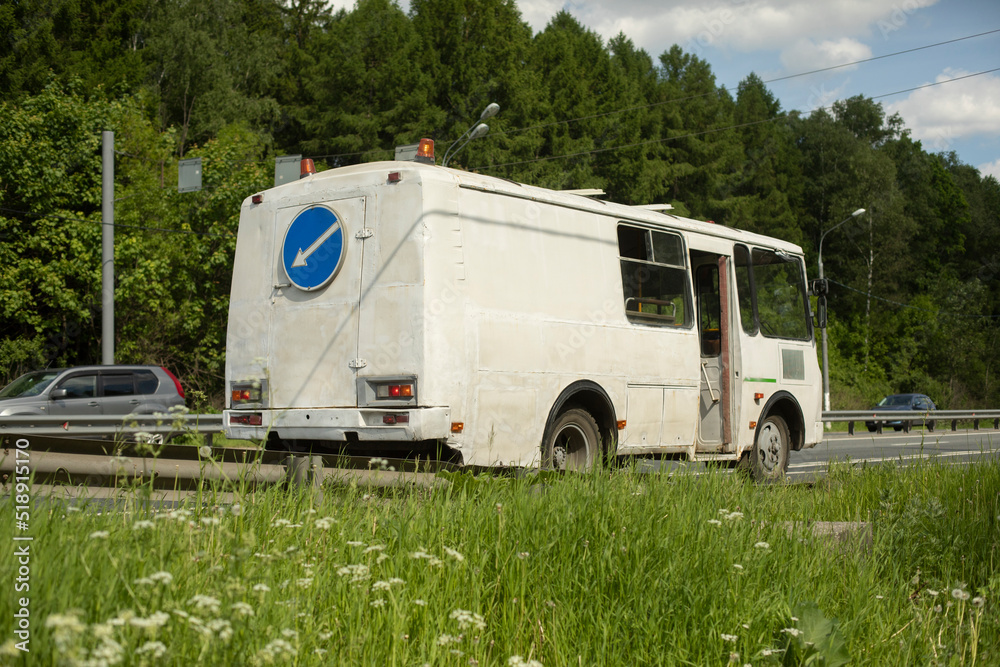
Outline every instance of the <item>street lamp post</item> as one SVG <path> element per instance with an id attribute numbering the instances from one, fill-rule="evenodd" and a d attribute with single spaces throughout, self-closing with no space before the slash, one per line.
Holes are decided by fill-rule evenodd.
<path id="1" fill-rule="evenodd" d="M 823 385 L 823 393 L 824 411 L 831 411 L 830 396 L 828 350 L 828 344 L 827 329 L 825 326 L 822 330 Z M 865 208 L 859 208 L 841 222 L 828 229 L 822 233 L 819 244 L 818 259 L 818 276 L 820 281 L 824 281 L 824 276 L 822 254 L 823 241 L 829 233 L 851 220 L 865 213 Z"/>
<path id="2" fill-rule="evenodd" d="M 446 152 L 442 161 L 442 166 L 447 166 L 450 159 L 456 154 L 470 141 L 485 136 L 489 130 L 489 126 L 482 122 L 494 116 L 499 112 L 500 108 L 497 103 L 490 103 L 481 114 L 479 121 L 472 126 L 450 146 Z M 458 145 L 464 138 L 466 140 L 460 145 Z"/>

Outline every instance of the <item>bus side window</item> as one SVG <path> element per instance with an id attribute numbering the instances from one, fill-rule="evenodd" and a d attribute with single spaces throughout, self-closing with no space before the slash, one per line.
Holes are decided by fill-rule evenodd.
<path id="1" fill-rule="evenodd" d="M 758 330 L 754 314 L 752 280 L 750 268 L 750 256 L 749 251 L 744 245 L 736 245 L 734 249 L 737 292 L 740 316 L 742 327 L 745 333 L 749 335 L 756 335 Z"/>
<path id="2" fill-rule="evenodd" d="M 679 235 L 624 225 L 618 225 L 618 237 L 625 311 L 629 320 L 638 323 L 660 326 L 689 326 L 691 317 L 688 303 L 687 274 L 684 262 L 683 242 Z"/>

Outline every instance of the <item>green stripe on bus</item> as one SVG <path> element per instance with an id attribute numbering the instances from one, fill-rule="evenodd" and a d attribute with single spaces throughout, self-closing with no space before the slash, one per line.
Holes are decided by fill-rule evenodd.
<path id="1" fill-rule="evenodd" d="M 777 381 L 776 379 L 760 378 L 746 378 L 746 382 L 753 382 L 772 383 L 776 383 Z"/>

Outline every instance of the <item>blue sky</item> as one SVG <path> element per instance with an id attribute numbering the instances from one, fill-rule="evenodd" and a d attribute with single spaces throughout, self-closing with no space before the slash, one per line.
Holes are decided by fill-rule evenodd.
<path id="1" fill-rule="evenodd" d="M 515 0 L 525 20 L 535 32 L 541 31 L 555 13 L 564 8 L 606 40 L 622 31 L 655 59 L 675 43 L 709 62 L 720 86 L 734 87 L 752 71 L 768 80 L 961 38 L 1000 28 L 1000 0 Z M 955 151 L 962 161 L 1000 179 L 1000 71 L 901 94 L 881 97 L 898 91 L 1000 68 L 1000 32 L 853 66 L 767 84 L 786 110 L 808 111 L 860 93 L 881 102 L 888 113 L 900 113 L 911 132 L 930 152 Z M 333 7 L 352 7 L 355 0 L 332 0 Z M 404 10 L 408 10 L 409 0 L 399 0 Z"/>

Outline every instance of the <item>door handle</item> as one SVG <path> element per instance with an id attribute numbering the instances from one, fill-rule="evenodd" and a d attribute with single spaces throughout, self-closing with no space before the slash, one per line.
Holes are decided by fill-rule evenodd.
<path id="1" fill-rule="evenodd" d="M 99 403 L 95 401 L 90 401 L 92 402 L 88 402 L 88 407 L 98 407 L 99 405 Z"/>
<path id="2" fill-rule="evenodd" d="M 715 392 L 712 387 L 711 382 L 707 373 L 707 362 L 702 362 L 702 372 L 704 376 L 709 393 L 712 399 L 712 403 L 719 403 L 720 397 L 716 396 Z"/>
<path id="3" fill-rule="evenodd" d="M 139 405 L 141 401 L 138 399 L 133 399 L 128 402 L 132 405 Z"/>

